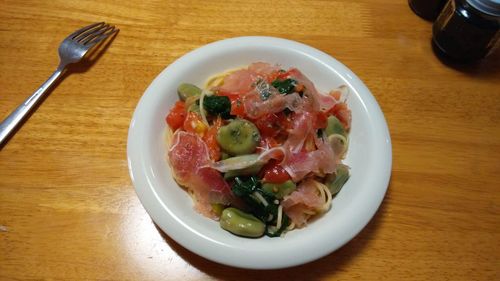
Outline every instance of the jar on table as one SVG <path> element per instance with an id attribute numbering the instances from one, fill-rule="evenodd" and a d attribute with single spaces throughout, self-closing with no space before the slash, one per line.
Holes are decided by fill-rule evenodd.
<path id="1" fill-rule="evenodd" d="M 438 16 L 440 12 L 446 3 L 448 1 L 444 0 L 409 0 L 408 2 L 413 12 L 422 18 L 430 21 L 434 21 Z"/>
<path id="2" fill-rule="evenodd" d="M 476 61 L 485 57 L 500 45 L 500 0 L 449 0 L 433 25 L 433 35 L 432 42 L 438 54 L 455 61 L 464 62 L 469 62 Z"/>

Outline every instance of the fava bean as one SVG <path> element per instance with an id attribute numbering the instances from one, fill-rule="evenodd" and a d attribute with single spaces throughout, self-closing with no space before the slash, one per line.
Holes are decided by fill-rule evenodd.
<path id="1" fill-rule="evenodd" d="M 200 96 L 202 91 L 201 89 L 194 85 L 189 83 L 183 83 L 178 86 L 177 92 L 180 100 L 185 101 L 186 101 L 187 98 L 194 96 Z"/>
<path id="2" fill-rule="evenodd" d="M 245 237 L 251 237 L 255 238 L 263 235 L 265 230 L 265 224 L 254 216 L 232 207 L 224 209 L 220 218 L 220 224 L 222 228 L 234 234 Z"/>
<path id="3" fill-rule="evenodd" d="M 276 198 L 281 199 L 287 195 L 288 195 L 293 192 L 296 188 L 296 184 L 291 180 L 287 180 L 287 181 L 278 184 L 270 183 L 265 183 L 261 186 L 263 190 L 276 196 Z"/>
<path id="4" fill-rule="evenodd" d="M 343 126 L 339 120 L 334 116 L 329 116 L 327 120 L 327 126 L 325 129 L 327 136 L 329 136 L 333 134 L 338 134 L 343 136 L 346 137 L 346 132 Z"/>
<path id="5" fill-rule="evenodd" d="M 252 123 L 244 119 L 235 119 L 225 126 L 221 127 L 217 133 L 216 139 L 221 148 L 226 152 L 232 155 L 238 155 L 249 154 L 254 152 L 260 140 L 260 134 L 256 126 Z"/>
<path id="6" fill-rule="evenodd" d="M 336 172 L 333 174 L 328 175 L 328 176 L 325 183 L 330 190 L 332 194 L 333 195 L 337 194 L 350 177 L 348 167 L 342 164 L 337 166 Z"/>

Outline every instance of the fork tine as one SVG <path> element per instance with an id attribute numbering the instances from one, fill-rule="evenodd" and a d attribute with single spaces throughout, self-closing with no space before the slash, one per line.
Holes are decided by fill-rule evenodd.
<path id="1" fill-rule="evenodd" d="M 83 44 L 83 41 L 90 36 L 91 36 L 95 33 L 100 31 L 101 30 L 108 28 L 110 26 L 107 24 L 102 24 L 104 25 L 99 25 L 88 30 L 74 37 L 73 40 L 75 41 Z"/>
<path id="2" fill-rule="evenodd" d="M 98 22 L 100 23 L 95 23 L 82 28 L 70 34 L 70 35 L 67 37 L 72 39 L 74 38 L 82 33 L 87 31 L 97 26 L 102 25 L 105 23 L 103 22 Z"/>
<path id="3" fill-rule="evenodd" d="M 81 39 L 79 42 L 80 43 L 84 45 L 101 35 L 107 33 L 105 32 L 112 31 L 114 28 L 114 26 L 104 25 L 106 26 L 104 26 L 97 30 L 95 30 L 90 34 L 86 37 Z"/>
<path id="4" fill-rule="evenodd" d="M 115 28 L 113 25 L 111 30 L 112 31 L 110 31 L 99 36 L 93 39 L 84 45 L 86 45 L 93 46 L 97 44 L 103 40 L 118 32 L 120 30 Z"/>

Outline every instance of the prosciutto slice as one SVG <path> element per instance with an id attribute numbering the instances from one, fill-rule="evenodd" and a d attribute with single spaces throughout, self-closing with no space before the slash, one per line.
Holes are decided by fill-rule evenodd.
<path id="1" fill-rule="evenodd" d="M 314 112 L 321 111 L 325 112 L 334 107 L 337 102 L 335 98 L 330 95 L 326 95 L 319 93 L 312 82 L 301 72 L 297 68 L 293 68 L 288 71 L 289 77 L 294 79 L 300 84 L 304 85 L 304 98 L 308 103 L 310 107 L 308 110 Z"/>
<path id="2" fill-rule="evenodd" d="M 222 86 L 219 87 L 219 93 L 225 95 L 239 95 L 244 94 L 250 91 L 253 87 L 254 83 L 258 77 L 256 73 L 247 69 L 243 69 L 235 71 L 226 77 L 225 76 Z"/>
<path id="3" fill-rule="evenodd" d="M 285 213 L 292 221 L 296 226 L 298 228 L 306 225 L 307 221 L 310 217 L 318 212 L 321 208 L 324 203 L 324 200 L 315 185 L 314 180 L 310 179 L 306 179 L 298 186 L 296 191 L 285 197 L 282 203 L 283 209 Z"/>
<path id="4" fill-rule="evenodd" d="M 206 145 L 200 137 L 194 133 L 177 130 L 173 137 L 172 144 L 168 152 L 168 157 L 174 177 L 179 184 L 185 187 L 194 196 L 195 208 L 197 211 L 205 216 L 212 218 L 217 218 L 212 210 L 211 203 L 229 204 L 233 199 L 230 187 L 219 172 L 208 166 L 210 162 L 209 157 L 208 149 Z"/>
<path id="5" fill-rule="evenodd" d="M 297 110 L 301 106 L 302 100 L 299 95 L 295 93 L 288 95 L 284 95 L 277 93 L 271 94 L 267 100 L 261 100 L 261 94 L 255 90 L 247 94 L 244 98 L 244 105 L 247 116 L 251 118 L 256 119 L 268 114 L 277 113 L 282 111 L 287 108 L 293 111 Z"/>
<path id="6" fill-rule="evenodd" d="M 336 167 L 335 155 L 331 147 L 328 143 L 322 141 L 320 146 L 316 150 L 308 152 L 301 151 L 301 152 L 290 152 L 281 164 L 284 169 L 289 173 L 293 181 L 298 182 L 311 173 L 320 176 L 334 172 Z"/>
<path id="7" fill-rule="evenodd" d="M 266 80 L 268 76 L 280 70 L 278 66 L 266 63 L 260 62 L 250 64 L 246 69 L 241 69 L 236 71 L 225 77 L 222 85 L 218 88 L 220 95 L 240 95 L 245 94 L 249 92 L 255 87 L 255 83 L 259 80 Z"/>
<path id="8" fill-rule="evenodd" d="M 302 112 L 300 113 L 296 113 L 293 118 L 293 128 L 289 131 L 289 135 L 285 145 L 291 152 L 295 153 L 300 152 L 307 138 L 311 135 L 315 133 L 313 127 L 315 116 L 308 112 Z"/>

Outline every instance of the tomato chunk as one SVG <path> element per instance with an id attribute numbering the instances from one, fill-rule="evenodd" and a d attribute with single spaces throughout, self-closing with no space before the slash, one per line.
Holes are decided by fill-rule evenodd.
<path id="1" fill-rule="evenodd" d="M 320 112 L 317 113 L 316 118 L 314 124 L 314 128 L 317 129 L 322 129 L 326 128 L 327 124 L 327 122 L 328 114 L 320 111 Z"/>
<path id="2" fill-rule="evenodd" d="M 219 117 L 218 117 L 212 126 L 211 126 L 203 137 L 203 141 L 206 143 L 209 150 L 209 154 L 210 158 L 214 161 L 218 161 L 220 159 L 221 155 L 221 150 L 216 138 L 218 130 L 222 127 L 223 123 L 221 118 Z"/>
<path id="3" fill-rule="evenodd" d="M 189 112 L 186 117 L 183 124 L 183 129 L 188 132 L 193 132 L 197 134 L 201 137 L 203 137 L 208 128 L 202 120 L 200 115 L 198 113 L 194 112 Z"/>
<path id="4" fill-rule="evenodd" d="M 270 160 L 262 169 L 261 171 L 261 175 L 262 177 L 264 182 L 280 184 L 292 178 L 290 176 L 286 171 L 278 162 L 274 160 Z"/>
<path id="5" fill-rule="evenodd" d="M 169 113 L 166 118 L 166 121 L 170 128 L 175 131 L 176 129 L 180 128 L 183 124 L 187 114 L 186 115 L 185 103 L 182 101 L 177 101 L 174 106 Z"/>

